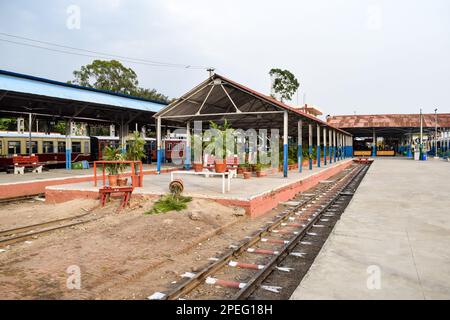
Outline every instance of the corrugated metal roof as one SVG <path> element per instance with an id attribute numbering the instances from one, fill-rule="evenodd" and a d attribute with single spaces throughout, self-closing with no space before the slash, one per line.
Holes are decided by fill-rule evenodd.
<path id="1" fill-rule="evenodd" d="M 32 76 L 0 70 L 0 90 L 15 92 L 26 93 L 50 97 L 84 102 L 114 106 L 136 110 L 152 112 L 156 112 L 163 108 L 166 104 L 159 102 L 107 91 L 84 87 Z"/>
<path id="2" fill-rule="evenodd" d="M 173 115 L 187 118 L 195 116 L 206 97 L 210 98 L 215 94 L 209 95 L 212 91 L 209 91 L 208 84 L 218 79 L 222 81 L 225 86 L 234 88 L 243 96 L 252 96 L 256 99 L 261 102 L 260 108 L 260 112 L 269 111 L 261 104 L 268 104 L 280 112 L 285 110 L 296 116 L 291 119 L 297 119 L 306 118 L 310 122 L 319 124 L 336 130 L 347 135 L 352 135 L 342 129 L 336 127 L 325 122 L 314 116 L 301 111 L 277 100 L 271 97 L 258 92 L 250 88 L 225 77 L 218 74 L 213 75 L 195 87 L 154 115 L 154 117 L 160 116 L 164 119 L 172 119 Z M 256 109 L 258 106 L 253 107 L 253 104 L 247 99 L 241 99 L 244 100 L 244 106 L 238 105 L 242 112 L 245 106 L 245 111 L 258 112 Z M 221 96 L 216 97 L 216 103 L 224 98 L 224 93 L 220 92 Z M 218 110 L 216 114 L 226 114 L 231 117 L 230 113 Z M 197 101 L 191 102 L 196 96 L 200 96 L 202 101 Z M 212 113 L 215 114 L 215 112 L 204 112 L 202 115 L 207 116 Z M 236 113 L 232 115 L 239 118 L 241 113 Z M 221 105 L 222 109 L 227 109 L 227 106 Z M 229 93 L 230 96 L 234 94 Z"/>
<path id="3" fill-rule="evenodd" d="M 385 128 L 420 127 L 420 119 L 419 114 L 382 114 L 378 115 L 350 115 L 334 116 L 328 117 L 327 121 L 329 124 L 337 126 L 341 128 Z M 437 127 L 450 127 L 450 113 L 437 113 Z M 435 127 L 436 123 L 436 114 L 423 114 L 423 127 Z"/>

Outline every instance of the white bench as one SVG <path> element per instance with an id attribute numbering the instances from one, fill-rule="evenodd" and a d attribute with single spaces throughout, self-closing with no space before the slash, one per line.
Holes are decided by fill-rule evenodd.
<path id="1" fill-rule="evenodd" d="M 174 175 L 176 174 L 181 175 L 179 174 L 194 175 L 203 175 L 208 178 L 210 176 L 221 176 L 222 178 L 222 193 L 225 193 L 225 185 L 227 181 L 227 189 L 226 189 L 229 193 L 231 184 L 230 182 L 233 177 L 237 176 L 237 171 L 232 169 L 231 168 L 228 172 L 220 173 L 208 171 L 197 172 L 193 171 L 171 171 L 171 183 L 174 179 Z"/>

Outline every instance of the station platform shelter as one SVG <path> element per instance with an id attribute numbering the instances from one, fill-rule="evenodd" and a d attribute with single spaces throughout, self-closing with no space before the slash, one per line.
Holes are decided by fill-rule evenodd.
<path id="1" fill-rule="evenodd" d="M 91 151 L 89 145 L 90 133 L 78 134 L 80 123 L 88 127 L 101 126 L 114 128 L 110 136 L 117 138 L 122 146 L 126 144 L 126 138 L 131 130 L 155 127 L 154 113 L 165 107 L 165 103 L 141 98 L 125 94 L 117 93 L 106 90 L 100 90 L 3 70 L 0 70 L 0 118 L 17 119 L 17 131 L 0 131 L 0 160 L 7 160 L 15 154 L 24 156 L 34 154 L 43 158 L 52 158 L 52 162 L 64 162 L 67 170 L 71 170 L 71 163 L 76 159 L 81 159 L 79 154 L 89 157 Z M 65 123 L 65 134 L 57 134 L 51 131 L 58 122 Z"/>
<path id="2" fill-rule="evenodd" d="M 353 135 L 353 141 L 352 143 L 354 156 L 392 156 L 401 155 L 412 158 L 414 154 L 421 154 L 420 159 L 425 159 L 422 155 L 448 157 L 450 148 L 450 113 L 438 113 L 434 114 L 390 114 L 368 115 L 353 115 L 327 116 L 327 123 L 345 130 Z"/>
<path id="3" fill-rule="evenodd" d="M 265 95 L 221 75 L 212 73 L 208 78 L 155 114 L 157 125 L 158 167 L 160 162 L 161 140 L 161 124 L 168 121 L 186 128 L 187 140 L 185 163 L 186 167 L 190 167 L 193 153 L 193 162 L 202 162 L 202 149 L 196 149 L 195 137 L 200 137 L 207 128 L 211 129 L 211 124 L 220 125 L 228 124 L 236 134 L 236 140 L 247 146 L 240 150 L 226 150 L 238 155 L 241 164 L 245 161 L 244 156 L 257 161 L 263 154 L 271 156 L 271 165 L 277 168 L 279 162 L 283 167 L 283 175 L 287 179 L 289 162 L 298 164 L 298 172 L 302 171 L 302 164 L 304 159 L 309 162 L 309 170 L 313 170 L 313 165 L 319 168 L 351 156 L 351 133 L 325 122 L 299 108 L 290 106 L 269 96 Z"/>

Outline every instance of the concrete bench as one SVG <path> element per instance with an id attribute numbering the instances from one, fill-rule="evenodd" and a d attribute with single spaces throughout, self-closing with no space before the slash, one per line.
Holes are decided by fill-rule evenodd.
<path id="1" fill-rule="evenodd" d="M 43 164 L 42 166 L 42 164 L 38 162 L 38 157 L 34 155 L 30 155 L 32 156 L 13 156 L 14 172 L 14 174 L 19 174 L 23 175 L 25 171 L 25 168 L 32 168 L 32 172 L 37 173 L 42 173 Z"/>
<path id="2" fill-rule="evenodd" d="M 222 193 L 226 193 L 226 189 L 229 193 L 231 182 L 231 178 L 236 176 L 237 174 L 235 169 L 229 169 L 228 172 L 220 173 L 208 171 L 197 172 L 193 171 L 172 171 L 171 174 L 171 183 L 174 179 L 174 175 L 176 174 L 181 175 L 179 174 L 192 175 L 202 175 L 208 178 L 210 176 L 221 176 L 222 178 Z M 227 188 L 224 187 L 227 182 Z"/>

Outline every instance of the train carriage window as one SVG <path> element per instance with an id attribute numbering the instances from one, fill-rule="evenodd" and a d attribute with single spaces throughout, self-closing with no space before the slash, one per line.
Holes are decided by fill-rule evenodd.
<path id="1" fill-rule="evenodd" d="M 3 155 L 3 143 L 4 142 L 0 141 L 0 155 Z"/>
<path id="2" fill-rule="evenodd" d="M 172 149 L 172 143 L 168 143 L 167 148 L 168 151 L 171 151 Z"/>
<path id="3" fill-rule="evenodd" d="M 31 141 L 31 153 L 35 154 L 38 153 L 37 142 L 38 141 Z M 29 149 L 30 141 L 27 141 L 26 144 L 27 153 L 30 153 Z"/>
<path id="4" fill-rule="evenodd" d="M 84 144 L 84 153 L 87 154 L 89 153 L 89 145 L 90 145 L 89 141 L 85 141 Z"/>
<path id="5" fill-rule="evenodd" d="M 57 144 L 58 149 L 58 153 L 65 153 L 65 142 L 63 141 L 58 141 L 58 146 Z"/>
<path id="6" fill-rule="evenodd" d="M 8 155 L 19 154 L 21 153 L 21 142 L 19 141 L 8 141 Z"/>
<path id="7" fill-rule="evenodd" d="M 80 153 L 81 151 L 81 142 L 72 142 L 72 152 L 76 153 Z"/>
<path id="8" fill-rule="evenodd" d="M 53 153 L 54 151 L 53 141 L 43 141 L 43 153 Z"/>

